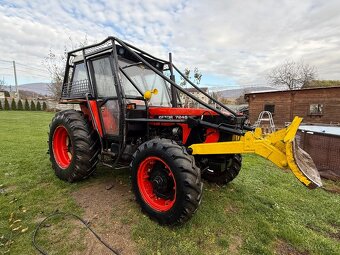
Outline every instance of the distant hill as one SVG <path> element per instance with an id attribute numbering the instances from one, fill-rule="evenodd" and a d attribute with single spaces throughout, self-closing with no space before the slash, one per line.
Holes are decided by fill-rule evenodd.
<path id="1" fill-rule="evenodd" d="M 51 93 L 48 88 L 49 83 L 30 83 L 28 84 L 23 84 L 18 86 L 19 91 L 27 91 L 35 93 L 41 95 L 45 96 L 46 95 L 51 95 Z M 8 91 L 13 90 L 11 91 L 15 91 L 15 86 L 4 86 L 4 89 Z"/>

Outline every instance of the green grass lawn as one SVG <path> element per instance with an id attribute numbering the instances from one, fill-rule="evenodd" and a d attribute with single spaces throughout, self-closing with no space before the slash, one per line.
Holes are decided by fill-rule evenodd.
<path id="1" fill-rule="evenodd" d="M 133 239 L 140 254 L 340 254 L 340 195 L 322 190 L 307 190 L 292 174 L 280 170 L 270 162 L 256 156 L 244 156 L 244 163 L 239 177 L 226 187 L 221 187 L 205 183 L 202 203 L 196 214 L 188 223 L 181 227 L 170 228 L 161 226 L 150 220 L 139 211 L 139 207 L 134 203 L 129 204 L 128 210 L 119 212 L 112 210 L 111 217 L 125 224 L 131 229 Z M 106 169 L 98 168 L 98 178 L 92 178 L 79 184 L 68 184 L 57 179 L 52 171 L 47 153 L 47 140 L 48 126 L 54 114 L 43 112 L 12 112 L 0 111 L 0 254 L 36 254 L 31 242 L 33 230 L 38 222 L 56 209 L 75 213 L 82 216 L 85 208 L 80 208 L 70 194 L 87 185 L 103 181 L 109 176 L 117 177 L 125 184 L 130 185 L 128 171 L 110 171 Z M 52 254 L 70 254 L 74 251 L 80 251 L 84 248 L 80 243 L 82 235 L 70 238 L 74 224 L 58 224 L 58 240 L 57 245 L 51 241 L 55 238 L 48 231 L 44 230 L 45 235 L 39 238 L 40 244 L 48 250 L 57 249 Z M 22 220 L 11 226 L 13 220 Z M 20 231 L 28 227 L 26 233 Z M 337 187 L 337 183 L 330 184 Z M 113 224 L 111 220 L 107 225 Z M 18 230 L 12 231 L 20 226 Z"/>

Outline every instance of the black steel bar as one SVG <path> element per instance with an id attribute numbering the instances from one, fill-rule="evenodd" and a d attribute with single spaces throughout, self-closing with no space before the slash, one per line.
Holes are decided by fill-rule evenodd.
<path id="1" fill-rule="evenodd" d="M 219 125 L 212 123 L 200 120 L 197 120 L 197 121 L 199 124 L 204 126 L 213 128 L 230 133 L 232 133 L 236 135 L 240 135 L 243 136 L 244 134 L 244 132 L 235 128 L 230 128 Z"/>
<path id="2" fill-rule="evenodd" d="M 207 93 L 205 93 L 202 89 L 197 86 L 191 81 L 186 77 L 184 75 L 174 64 L 173 67 L 185 80 L 187 82 L 200 92 L 210 99 L 211 100 L 216 103 L 222 107 L 226 110 L 233 114 L 235 116 L 237 116 L 237 113 L 232 110 L 224 105 L 225 104 L 220 103 L 219 101 L 215 99 Z"/>
<path id="3" fill-rule="evenodd" d="M 179 120 L 163 119 L 155 119 L 145 118 L 129 119 L 127 117 L 126 121 L 133 122 L 149 122 L 166 123 L 186 123 L 186 120 Z"/>
<path id="4" fill-rule="evenodd" d="M 113 37 L 108 37 L 102 41 L 98 43 L 86 46 L 73 50 L 69 52 L 70 54 L 83 50 L 88 49 L 94 47 L 96 47 L 105 43 L 112 38 L 115 38 Z"/>
<path id="5" fill-rule="evenodd" d="M 117 38 L 116 37 L 117 42 L 121 44 L 124 47 L 132 54 L 141 61 L 152 70 L 161 77 L 182 92 L 191 98 L 207 108 L 219 114 L 224 117 L 229 117 L 224 114 L 224 113 L 217 109 L 213 107 L 191 94 L 167 77 L 165 75 L 155 68 L 136 53 L 134 51 L 127 47 L 124 42 Z"/>
<path id="6" fill-rule="evenodd" d="M 138 87 L 126 73 L 119 65 L 119 69 L 123 74 L 129 81 L 136 89 L 141 95 L 142 96 L 144 96 L 143 93 Z"/>
<path id="7" fill-rule="evenodd" d="M 135 46 L 132 45 L 117 38 L 116 39 L 117 43 L 118 42 L 123 46 L 121 42 L 122 42 L 124 43 L 124 47 L 128 47 L 133 49 L 144 55 L 149 57 L 153 59 L 163 63 L 164 64 L 168 64 L 168 61 L 158 58 L 140 49 Z"/>
<path id="8" fill-rule="evenodd" d="M 178 108 L 177 99 L 177 91 L 175 87 L 173 86 L 171 86 L 171 94 L 172 102 L 172 106 L 176 108 L 177 106 Z M 169 53 L 169 64 L 168 64 L 170 72 L 170 79 L 174 82 L 175 82 L 175 78 L 173 70 L 172 55 L 173 54 Z"/>

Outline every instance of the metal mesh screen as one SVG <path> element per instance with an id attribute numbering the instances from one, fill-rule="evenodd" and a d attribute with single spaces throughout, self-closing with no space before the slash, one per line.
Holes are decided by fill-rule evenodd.
<path id="1" fill-rule="evenodd" d="M 338 136 L 324 134 L 303 132 L 299 131 L 297 139 L 299 146 L 309 153 L 317 167 L 322 177 L 334 180 L 340 180 L 340 137 Z"/>
<path id="2" fill-rule="evenodd" d="M 91 54 L 101 50 L 108 47 L 112 46 L 112 42 L 113 41 L 109 40 L 108 41 L 104 43 L 97 46 L 86 49 L 85 50 L 85 54 Z"/>
<path id="3" fill-rule="evenodd" d="M 85 96 L 87 93 L 91 93 L 91 89 L 90 89 L 88 80 L 87 79 L 85 80 L 81 80 L 70 83 L 64 83 L 62 89 L 62 93 L 61 97 L 64 99 L 81 98 L 85 98 Z"/>

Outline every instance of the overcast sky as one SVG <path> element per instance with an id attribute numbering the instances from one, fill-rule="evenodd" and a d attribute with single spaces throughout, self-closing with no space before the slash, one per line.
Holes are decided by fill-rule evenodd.
<path id="1" fill-rule="evenodd" d="M 186 0 L 134 0 L 106 1 L 102 0 L 74 1 L 0 1 L 0 78 L 4 77 L 8 84 L 12 82 L 11 77 L 10 61 L 15 60 L 18 64 L 19 83 L 48 80 L 48 74 L 42 65 L 43 60 L 51 50 L 61 54 L 65 45 L 72 49 L 71 37 L 74 45 L 87 36 L 89 42 L 101 41 L 110 35 L 119 37 L 157 56 L 165 59 L 170 51 L 174 54 L 174 61 L 181 69 L 198 67 L 203 74 L 202 85 L 233 87 L 237 85 L 246 86 L 250 84 L 266 84 L 265 75 L 272 68 L 288 59 L 301 60 L 317 67 L 319 79 L 340 79 L 340 1 L 276 1 L 272 1 Z"/>

